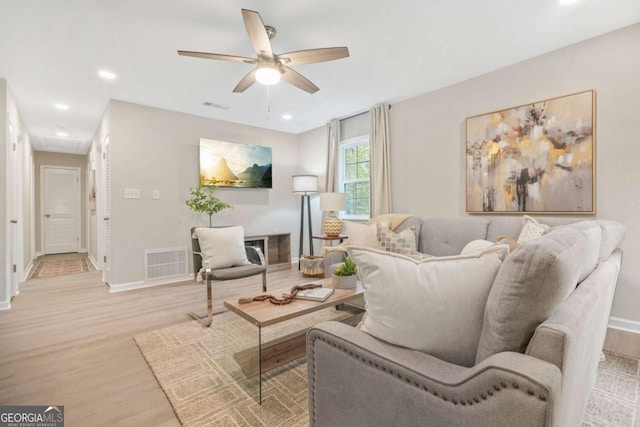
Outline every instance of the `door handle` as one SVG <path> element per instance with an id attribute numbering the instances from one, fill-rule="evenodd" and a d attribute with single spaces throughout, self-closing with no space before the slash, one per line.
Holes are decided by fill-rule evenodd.
<path id="1" fill-rule="evenodd" d="M 48 218 L 50 217 L 50 214 L 46 214 L 45 217 Z"/>
<path id="2" fill-rule="evenodd" d="M 19 223 L 18 222 L 17 220 L 10 220 L 10 223 L 15 224 Z"/>
<path id="3" fill-rule="evenodd" d="M 108 217 L 104 217 L 103 219 L 104 221 L 108 221 L 111 219 Z"/>

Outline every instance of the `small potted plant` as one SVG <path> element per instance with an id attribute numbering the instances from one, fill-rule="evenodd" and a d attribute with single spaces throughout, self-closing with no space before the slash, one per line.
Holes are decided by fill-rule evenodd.
<path id="1" fill-rule="evenodd" d="M 233 208 L 230 204 L 222 201 L 213 195 L 217 187 L 213 186 L 200 186 L 197 188 L 190 188 L 190 198 L 185 201 L 186 205 L 190 207 L 193 210 L 197 212 L 207 213 L 209 216 L 209 227 L 212 227 L 212 215 L 228 208 Z"/>
<path id="2" fill-rule="evenodd" d="M 348 255 L 344 254 L 344 263 L 339 267 L 334 270 L 332 275 L 333 279 L 333 283 L 336 288 L 347 289 L 351 289 L 356 287 L 357 278 L 356 274 L 357 270 L 355 263 L 352 261 Z"/>

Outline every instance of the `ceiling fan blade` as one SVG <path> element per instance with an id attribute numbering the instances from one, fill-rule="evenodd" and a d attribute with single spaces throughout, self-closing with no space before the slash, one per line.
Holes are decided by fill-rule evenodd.
<path id="1" fill-rule="evenodd" d="M 257 59 L 230 55 L 220 54 L 188 51 L 179 50 L 177 54 L 184 56 L 188 56 L 201 58 L 237 62 L 248 63 L 253 64 L 257 63 Z"/>
<path id="2" fill-rule="evenodd" d="M 242 9 L 242 14 L 245 26 L 251 43 L 256 53 L 260 56 L 271 58 L 273 58 L 273 54 L 270 41 L 263 22 L 258 12 L 246 9 Z"/>
<path id="3" fill-rule="evenodd" d="M 257 69 L 258 68 L 255 68 L 245 76 L 237 85 L 233 90 L 234 93 L 238 93 L 243 92 L 252 85 L 256 82 L 256 77 L 255 77 Z"/>
<path id="4" fill-rule="evenodd" d="M 281 66 L 284 71 L 282 74 L 282 78 L 291 84 L 311 94 L 316 93 L 319 89 L 316 85 L 296 71 L 286 66 Z"/>
<path id="5" fill-rule="evenodd" d="M 331 48 L 323 48 L 303 50 L 277 55 L 277 60 L 279 60 L 281 64 L 289 66 L 294 65 L 306 64 L 330 61 L 339 59 L 349 57 L 349 52 L 347 47 L 333 47 Z"/>

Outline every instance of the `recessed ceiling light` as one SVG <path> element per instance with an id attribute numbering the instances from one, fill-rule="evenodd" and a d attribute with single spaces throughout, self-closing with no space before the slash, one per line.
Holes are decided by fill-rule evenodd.
<path id="1" fill-rule="evenodd" d="M 287 113 L 282 115 L 282 119 L 288 121 L 292 119 L 292 115 Z"/>
<path id="2" fill-rule="evenodd" d="M 580 1 L 581 0 L 558 0 L 558 4 L 562 6 L 570 5 L 576 3 Z"/>
<path id="3" fill-rule="evenodd" d="M 69 106 L 65 104 L 60 103 L 56 103 L 55 105 L 54 103 L 54 107 L 59 110 L 69 110 Z"/>
<path id="4" fill-rule="evenodd" d="M 102 78 L 106 80 L 112 80 L 116 79 L 117 75 L 114 73 L 110 71 L 106 70 L 100 70 L 98 73 L 98 75 Z"/>
<path id="5" fill-rule="evenodd" d="M 60 137 L 68 137 L 68 133 L 64 132 L 57 132 L 56 135 Z"/>

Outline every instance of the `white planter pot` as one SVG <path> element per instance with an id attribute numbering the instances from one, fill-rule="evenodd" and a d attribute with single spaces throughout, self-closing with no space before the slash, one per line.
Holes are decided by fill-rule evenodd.
<path id="1" fill-rule="evenodd" d="M 337 276 L 333 273 L 332 278 L 333 284 L 335 288 L 344 289 L 352 289 L 356 287 L 357 281 L 357 275 L 345 276 Z"/>

